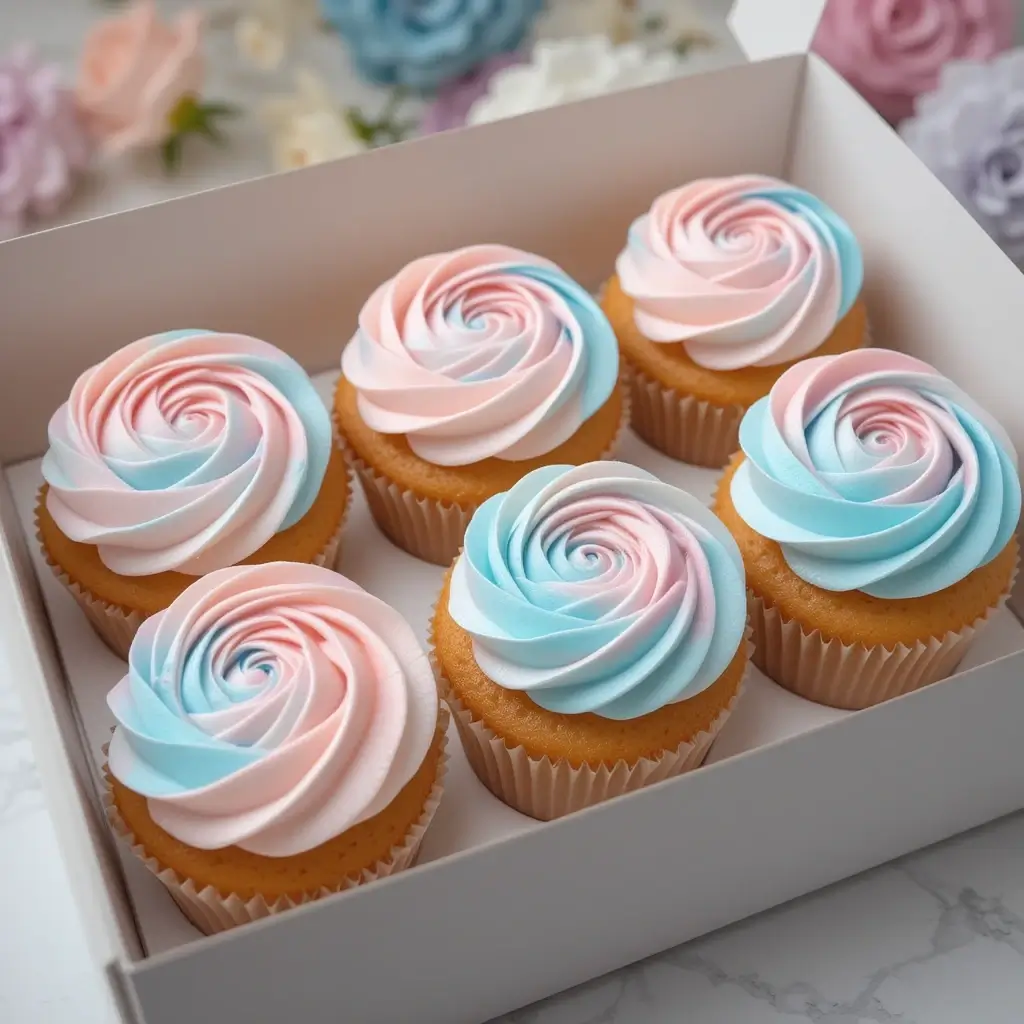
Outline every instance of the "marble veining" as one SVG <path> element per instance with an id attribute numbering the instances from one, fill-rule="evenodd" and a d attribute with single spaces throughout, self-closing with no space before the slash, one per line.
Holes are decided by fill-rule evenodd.
<path id="1" fill-rule="evenodd" d="M 15 821 L 23 815 L 38 813 L 42 810 L 42 799 L 39 779 L 29 739 L 16 695 L 9 684 L 0 686 L 0 836 L 5 824 Z"/>
<path id="2" fill-rule="evenodd" d="M 797 901 L 500 1019 L 500 1024 L 761 1024 L 795 1022 L 935 1024 L 1020 1024 L 1024 1011 L 1024 815 L 1015 815 Z"/>

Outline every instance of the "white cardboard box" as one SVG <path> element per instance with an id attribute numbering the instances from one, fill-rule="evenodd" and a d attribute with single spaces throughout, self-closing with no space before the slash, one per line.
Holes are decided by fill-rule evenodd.
<path id="1" fill-rule="evenodd" d="M 418 867 L 402 875 L 218 937 L 200 938 L 145 869 L 115 848 L 98 810 L 95 781 L 110 723 L 103 699 L 124 668 L 93 636 L 72 602 L 42 569 L 31 536 L 31 508 L 48 419 L 82 369 L 137 336 L 182 324 L 248 332 L 283 345 L 315 372 L 333 368 L 370 289 L 415 255 L 477 241 L 500 241 L 543 253 L 595 288 L 610 271 L 630 221 L 661 191 L 696 176 L 756 171 L 778 175 L 818 193 L 848 218 L 866 251 L 866 294 L 877 342 L 926 357 L 998 415 L 1024 450 L 1023 351 L 1011 338 L 1024 320 L 1024 279 L 893 134 L 829 68 L 812 56 L 784 56 L 260 180 L 0 245 L 0 462 L 0 614 L 12 672 L 21 688 L 61 843 L 93 945 L 128 1022 L 455 1024 L 478 1022 L 1023 806 L 1024 628 L 1010 610 L 1000 614 L 955 678 L 867 712 L 843 713 L 805 703 L 754 673 L 747 693 L 702 770 L 554 823 L 534 823 L 499 804 L 475 781 L 454 740 L 451 782 Z M 403 555 L 378 536 L 361 507 L 348 527 L 344 570 L 423 624 L 441 572 Z M 807 47 L 823 0 L 738 0 L 732 25 L 750 55 L 760 58 Z M 626 456 L 707 494 L 714 474 L 677 465 L 631 439 Z"/>

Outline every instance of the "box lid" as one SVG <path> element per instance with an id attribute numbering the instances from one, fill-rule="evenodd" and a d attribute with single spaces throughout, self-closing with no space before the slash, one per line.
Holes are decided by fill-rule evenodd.
<path id="1" fill-rule="evenodd" d="M 728 19 L 729 28 L 749 60 L 753 61 L 808 52 L 827 0 L 734 0 Z"/>

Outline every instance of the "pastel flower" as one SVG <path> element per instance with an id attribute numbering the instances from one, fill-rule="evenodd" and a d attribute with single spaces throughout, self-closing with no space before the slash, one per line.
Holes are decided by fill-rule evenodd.
<path id="1" fill-rule="evenodd" d="M 446 82 L 462 77 L 493 55 L 516 50 L 524 40 L 544 0 L 420 0 L 416 3 L 385 3 L 362 0 L 321 0 L 324 15 L 347 41 L 361 74 L 377 84 L 399 85 L 419 91 L 433 91 Z"/>
<path id="2" fill-rule="evenodd" d="M 502 54 L 486 61 L 469 74 L 442 86 L 424 112 L 419 127 L 420 134 L 427 135 L 464 126 L 472 106 L 487 94 L 493 75 L 523 61 L 523 57 L 517 54 Z"/>
<path id="3" fill-rule="evenodd" d="M 937 89 L 918 98 L 915 116 L 902 124 L 901 133 L 906 142 L 1014 261 L 1024 266 L 1024 50 L 1018 49 L 1002 55 L 990 63 L 954 62 L 944 68 Z"/>
<path id="4" fill-rule="evenodd" d="M 296 75 L 296 93 L 280 97 L 265 103 L 262 113 L 270 133 L 273 164 L 276 170 L 291 170 L 364 152 L 369 146 L 355 131 L 351 123 L 334 102 L 324 82 L 309 70 L 301 70 Z"/>
<path id="5" fill-rule="evenodd" d="M 173 26 L 160 20 L 153 0 L 141 0 L 124 13 L 98 22 L 85 39 L 76 91 L 78 102 L 92 132 L 109 152 L 162 143 L 171 132 L 172 116 L 184 98 L 197 96 L 203 85 L 204 63 L 201 51 L 202 14 L 193 8 L 182 12 Z"/>
<path id="6" fill-rule="evenodd" d="M 90 156 L 87 136 L 79 120 L 71 91 L 61 83 L 58 70 L 53 66 L 40 64 L 29 46 L 20 46 L 0 60 L 0 239 L 23 230 L 27 218 L 52 215 L 70 195 L 80 172 L 86 167 Z"/>
<path id="7" fill-rule="evenodd" d="M 246 10 L 239 18 L 235 26 L 235 42 L 240 55 L 251 64 L 262 70 L 271 71 L 281 66 L 286 55 L 299 38 L 315 28 L 317 17 L 317 0 L 249 0 Z"/>
<path id="8" fill-rule="evenodd" d="M 829 0 L 813 44 L 813 48 L 847 79 L 882 116 L 894 123 L 912 114 L 914 98 L 936 86 L 941 68 L 952 59 L 984 60 L 1013 45 L 1016 17 L 1014 0 Z"/>
<path id="9" fill-rule="evenodd" d="M 488 94 L 474 104 L 469 113 L 468 124 L 480 124 L 607 93 L 649 84 L 667 79 L 678 73 L 680 62 L 672 52 L 652 54 L 640 43 L 632 42 L 616 46 L 606 36 L 594 36 L 585 38 L 538 42 L 530 61 L 498 72 L 491 78 Z"/>
<path id="10" fill-rule="evenodd" d="M 235 32 L 236 45 L 239 52 L 247 61 L 262 70 L 271 71 L 282 65 L 287 48 L 287 39 L 284 33 L 273 23 L 253 14 L 248 14 L 240 18 L 236 25 Z"/>

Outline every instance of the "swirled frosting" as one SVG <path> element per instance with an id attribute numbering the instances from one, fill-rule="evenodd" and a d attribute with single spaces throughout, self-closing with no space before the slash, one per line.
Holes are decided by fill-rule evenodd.
<path id="1" fill-rule="evenodd" d="M 358 330 L 343 354 L 341 370 L 358 392 L 358 412 L 369 427 L 383 434 L 403 434 L 416 455 L 439 466 L 467 465 L 489 457 L 518 462 L 544 454 L 564 443 L 612 394 L 618 378 L 618 349 L 613 331 L 593 298 L 555 265 L 532 254 L 499 245 L 480 245 L 416 259 L 374 292 L 361 311 Z"/>
<path id="2" fill-rule="evenodd" d="M 413 777 L 427 756 L 436 729 L 438 702 L 432 668 L 413 631 L 398 612 L 338 574 L 322 567 L 279 562 L 217 570 L 194 583 L 167 609 L 144 621 L 131 647 L 128 673 L 109 694 L 108 702 L 117 722 L 108 753 L 109 770 L 124 786 L 146 797 L 152 819 L 172 836 L 198 849 L 217 849 L 233 845 L 263 856 L 286 857 L 314 848 L 383 811 Z"/>
<path id="3" fill-rule="evenodd" d="M 451 578 L 449 609 L 452 619 L 472 636 L 475 658 L 482 671 L 498 685 L 526 693 L 542 708 L 565 714 L 591 712 L 609 719 L 632 720 L 702 692 L 720 677 L 736 653 L 746 626 L 745 578 L 740 552 L 724 525 L 697 499 L 631 464 L 606 462 L 535 469 L 508 491 L 486 501 L 473 516 Z"/>
<path id="4" fill-rule="evenodd" d="M 693 362 L 716 371 L 774 365 L 803 357 L 822 345 L 856 301 L 862 287 L 863 267 L 860 247 L 848 225 L 824 202 L 803 190 L 771 177 L 749 175 L 696 181 L 658 197 L 649 211 L 632 224 L 626 247 L 618 257 L 616 271 L 623 291 L 633 299 L 635 325 L 645 337 L 656 343 L 682 343 Z"/>
<path id="5" fill-rule="evenodd" d="M 767 397 L 754 404 L 740 424 L 740 443 L 746 458 L 734 475 L 730 495 L 740 517 L 757 532 L 779 543 L 788 566 L 804 580 L 830 591 L 860 590 L 883 599 L 912 598 L 944 590 L 991 560 L 1006 546 L 1016 528 L 1022 503 L 1016 451 L 1003 428 L 959 388 L 929 365 L 907 355 L 880 349 L 865 349 L 834 356 L 808 359 L 786 370 Z"/>
<path id="6" fill-rule="evenodd" d="M 75 541 L 96 545 L 103 564 L 120 575 L 137 576 L 172 570 L 198 575 L 231 565 L 253 554 L 276 533 L 296 523 L 311 507 L 322 485 L 332 446 L 330 417 L 301 366 L 273 345 L 249 336 L 183 329 L 151 336 L 129 344 L 81 375 L 49 424 L 49 447 L 41 468 L 48 486 L 47 509 L 62 532 Z"/>

